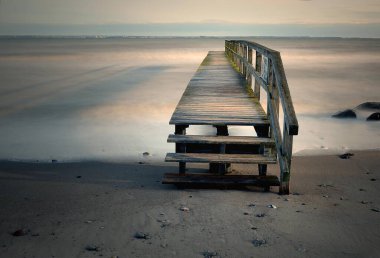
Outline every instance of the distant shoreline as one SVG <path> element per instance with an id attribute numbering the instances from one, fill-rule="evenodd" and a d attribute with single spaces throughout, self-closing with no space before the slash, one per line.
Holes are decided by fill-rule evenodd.
<path id="1" fill-rule="evenodd" d="M 131 35 L 127 36 L 119 35 L 0 35 L 0 39 L 203 39 L 201 38 L 210 39 L 250 39 L 254 38 L 265 39 L 323 39 L 336 39 L 367 40 L 379 40 L 380 38 L 372 37 L 343 37 L 335 36 L 337 37 L 309 36 L 139 36 Z"/>

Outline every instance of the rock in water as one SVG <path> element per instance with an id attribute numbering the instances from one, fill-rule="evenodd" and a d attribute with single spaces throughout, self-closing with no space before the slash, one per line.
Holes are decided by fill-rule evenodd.
<path id="1" fill-rule="evenodd" d="M 368 117 L 367 118 L 366 120 L 369 121 L 380 121 L 380 112 L 376 112 L 372 114 Z"/>
<path id="2" fill-rule="evenodd" d="M 357 106 L 355 109 L 380 109 L 380 102 L 367 102 L 363 103 Z"/>
<path id="3" fill-rule="evenodd" d="M 345 153 L 338 156 L 342 159 L 349 159 L 353 156 L 355 155 L 352 153 Z"/>
<path id="4" fill-rule="evenodd" d="M 337 118 L 356 118 L 356 114 L 353 110 L 349 109 L 346 110 L 338 112 L 333 115 L 332 116 L 332 117 Z"/>

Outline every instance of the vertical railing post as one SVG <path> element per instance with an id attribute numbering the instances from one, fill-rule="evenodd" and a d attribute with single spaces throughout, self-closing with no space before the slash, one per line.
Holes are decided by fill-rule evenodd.
<path id="1" fill-rule="evenodd" d="M 242 55 L 245 61 L 246 59 L 247 61 L 247 47 L 246 45 L 242 45 Z M 247 68 L 244 62 L 242 62 L 242 74 L 245 78 L 246 79 L 247 72 L 246 70 Z"/>
<path id="2" fill-rule="evenodd" d="M 247 85 L 251 90 L 252 84 L 252 75 L 249 71 L 249 67 L 247 67 L 246 71 L 246 75 Z M 248 62 L 252 67 L 252 50 L 249 46 L 248 48 L 248 53 L 247 51 L 248 57 Z"/>
<path id="3" fill-rule="evenodd" d="M 261 52 L 260 54 L 257 50 L 256 53 L 256 58 L 255 69 L 259 75 L 261 73 L 261 69 L 262 57 Z M 257 99 L 260 100 L 260 83 L 255 78 L 254 94 Z"/>
<path id="4" fill-rule="evenodd" d="M 289 194 L 289 185 L 290 179 L 291 163 L 292 151 L 293 139 L 293 135 L 290 135 L 286 124 L 286 121 L 284 121 L 283 135 L 282 150 L 282 154 L 285 158 L 287 165 L 288 171 L 281 171 L 280 180 L 280 194 Z"/>

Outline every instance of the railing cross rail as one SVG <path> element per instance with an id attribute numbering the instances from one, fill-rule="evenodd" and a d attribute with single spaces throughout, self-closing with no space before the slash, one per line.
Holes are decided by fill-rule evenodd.
<path id="1" fill-rule="evenodd" d="M 295 113 L 282 61 L 280 53 L 276 51 L 254 42 L 239 40 L 225 40 L 225 53 L 237 70 L 246 78 L 248 87 L 252 87 L 252 75 L 255 79 L 254 94 L 260 100 L 260 87 L 264 89 L 267 95 L 267 113 L 271 124 L 270 135 L 275 139 L 278 156 L 281 172 L 280 180 L 281 184 L 280 188 L 280 192 L 287 194 L 289 190 L 290 171 L 292 154 L 293 136 L 298 134 L 298 122 Z M 284 116 L 284 121 L 283 132 L 281 133 L 279 122 L 279 113 L 280 101 Z M 256 60 L 254 67 L 252 63 L 254 49 L 256 53 Z"/>

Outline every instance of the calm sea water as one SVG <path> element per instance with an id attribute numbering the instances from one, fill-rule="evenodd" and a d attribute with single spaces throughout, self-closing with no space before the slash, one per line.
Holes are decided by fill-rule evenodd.
<path id="1" fill-rule="evenodd" d="M 173 132 L 173 127 L 167 123 L 188 82 L 209 50 L 224 50 L 224 40 L 215 38 L 134 39 L 130 38 L 109 39 L 0 39 L 0 159 L 48 161 L 52 159 L 65 160 L 97 159 L 108 160 L 141 160 L 143 151 L 151 153 L 151 159 L 163 159 L 166 152 L 174 151 L 174 146 L 166 142 L 167 135 Z M 380 101 L 380 39 L 312 39 L 286 38 L 253 38 L 252 40 L 281 51 L 290 88 L 300 126 L 300 134 L 294 138 L 294 152 L 299 155 L 319 153 L 337 153 L 352 149 L 380 148 L 380 122 L 365 122 L 366 112 L 353 120 L 339 120 L 330 118 L 331 114 L 346 108 L 352 108 L 365 101 Z M 232 135 L 244 132 L 238 128 L 231 128 Z"/>

